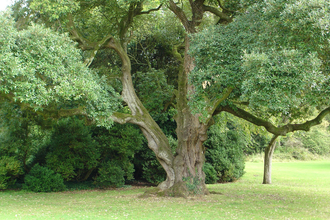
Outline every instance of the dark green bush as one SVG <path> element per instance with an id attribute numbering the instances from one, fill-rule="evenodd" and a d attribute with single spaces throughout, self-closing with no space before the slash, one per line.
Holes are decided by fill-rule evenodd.
<path id="1" fill-rule="evenodd" d="M 205 177 L 205 183 L 208 184 L 212 184 L 217 182 L 219 178 L 217 175 L 217 173 L 213 166 L 209 163 L 206 162 L 203 167 L 203 170 L 206 176 Z"/>
<path id="2" fill-rule="evenodd" d="M 62 176 L 59 174 L 53 173 L 55 172 L 46 167 L 43 167 L 38 164 L 37 164 L 32 167 L 32 168 L 30 172 L 26 175 L 24 180 L 23 189 L 30 191 L 37 192 L 56 192 L 65 190 L 66 187 L 65 187 Z"/>
<path id="3" fill-rule="evenodd" d="M 227 182 L 234 181 L 241 177 L 244 173 L 245 164 L 244 163 L 244 157 L 243 150 L 246 146 L 246 140 L 242 137 L 238 131 L 232 128 L 232 130 L 228 130 L 223 132 L 216 124 L 210 128 L 208 132 L 209 138 L 204 144 L 207 149 L 205 155 L 207 164 L 208 163 L 213 167 L 217 174 L 218 182 Z M 207 175 L 213 175 L 215 172 L 208 172 Z M 207 176 L 206 179 L 215 179 L 211 176 Z"/>
<path id="4" fill-rule="evenodd" d="M 156 159 L 156 157 L 150 160 L 145 162 L 143 165 L 143 175 L 142 177 L 147 181 L 151 183 L 156 185 L 162 182 L 166 179 L 166 173 L 162 166 L 160 164 Z M 153 152 L 150 153 L 153 154 Z"/>
<path id="5" fill-rule="evenodd" d="M 127 181 L 133 179 L 134 167 L 131 162 L 137 149 L 141 148 L 142 140 L 139 129 L 131 125 L 124 125 L 116 124 L 109 130 L 103 127 L 91 126 L 86 126 L 84 120 L 73 117 L 60 120 L 56 125 L 50 139 L 46 158 L 47 166 L 56 172 L 61 174 L 66 181 L 83 181 L 95 179 L 95 183 L 106 185 L 111 185 L 116 186 L 115 181 L 110 181 L 111 177 L 105 177 L 105 173 L 117 175 L 119 169 L 125 173 L 123 175 Z M 113 168 L 109 164 L 115 165 Z M 108 168 L 111 170 L 106 170 Z"/>
<path id="6" fill-rule="evenodd" d="M 101 152 L 100 163 L 98 167 L 98 171 L 96 179 L 96 183 L 100 180 L 106 180 L 100 177 L 106 172 L 113 172 L 113 170 L 117 168 L 111 168 L 111 164 L 125 172 L 124 173 L 123 176 L 126 182 L 134 179 L 135 168 L 133 164 L 133 160 L 137 151 L 142 148 L 142 138 L 143 136 L 138 128 L 132 125 L 128 124 L 123 125 L 115 124 L 110 130 L 100 127 L 95 127 L 92 129 L 93 135 L 93 139 L 99 143 L 99 151 Z M 111 181 L 106 184 L 111 185 L 117 185 L 111 183 Z M 107 168 L 112 170 L 106 171 Z"/>
<path id="7" fill-rule="evenodd" d="M 120 187 L 124 185 L 125 183 L 125 177 L 124 179 L 125 172 L 121 167 L 121 166 L 111 161 L 107 161 L 109 162 L 103 164 L 101 168 L 99 168 L 98 175 L 95 179 L 95 184 L 99 185 L 97 186 L 106 187 L 111 186 Z"/>
<path id="8" fill-rule="evenodd" d="M 21 168 L 21 164 L 17 159 L 13 157 L 3 156 L 4 157 L 0 157 L 0 189 L 5 189 L 9 186 L 14 184 L 16 182 L 16 178 L 21 174 L 23 173 Z"/>
<path id="9" fill-rule="evenodd" d="M 91 171 L 97 167 L 101 155 L 99 150 L 98 143 L 92 139 L 91 127 L 85 126 L 84 121 L 73 117 L 74 118 L 65 118 L 58 121 L 54 128 L 48 148 L 48 151 L 46 157 L 46 163 L 48 167 L 57 173 L 61 174 L 66 181 L 74 180 L 83 181 L 87 179 Z"/>

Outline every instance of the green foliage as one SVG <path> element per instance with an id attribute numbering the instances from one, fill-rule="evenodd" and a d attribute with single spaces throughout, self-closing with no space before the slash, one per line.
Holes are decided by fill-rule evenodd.
<path id="1" fill-rule="evenodd" d="M 14 157 L 3 156 L 1 157 L 0 158 L 0 189 L 5 189 L 9 186 L 14 184 L 16 182 L 16 178 L 21 174 L 23 173 L 20 161 L 19 161 Z"/>
<path id="2" fill-rule="evenodd" d="M 163 111 L 166 103 L 169 102 L 172 97 L 173 93 L 173 86 L 167 84 L 167 81 L 165 76 L 164 71 L 151 69 L 147 72 L 143 73 L 144 72 L 138 72 L 134 74 L 134 79 L 135 87 L 140 98 L 143 103 L 150 113 L 156 114 L 160 114 L 161 111 Z"/>
<path id="3" fill-rule="evenodd" d="M 230 24 L 207 28 L 199 33 L 192 36 L 191 54 L 195 59 L 196 67 L 191 75 L 190 80 L 196 87 L 196 92 L 192 97 L 191 106 L 198 112 L 205 112 L 213 100 L 221 98 L 227 88 L 235 88 L 228 100 L 222 104 L 230 104 L 230 101 L 245 101 L 249 103 L 249 108 L 259 115 L 265 118 L 272 116 L 286 116 L 293 120 L 308 115 L 303 106 L 314 107 L 329 103 L 328 97 L 329 87 L 329 60 L 328 50 L 330 41 L 326 40 L 329 36 L 329 27 L 324 24 L 324 19 L 329 18 L 330 4 L 327 0 L 315 1 L 295 1 L 269 1 L 252 5 Z"/>
<path id="4" fill-rule="evenodd" d="M 122 181 L 120 179 L 118 184 L 115 184 L 114 179 L 118 175 L 125 180 L 129 180 L 133 179 L 134 167 L 131 162 L 136 151 L 141 148 L 142 143 L 140 131 L 131 125 L 116 125 L 109 130 L 102 127 L 91 126 L 86 126 L 84 121 L 77 118 L 67 118 L 58 121 L 54 128 L 49 144 L 47 145 L 46 162 L 47 166 L 57 173 L 61 174 L 64 179 L 68 181 L 85 181 L 94 177 L 96 184 L 105 185 L 120 185 Z M 113 177 L 110 176 L 106 177 L 107 174 L 116 175 Z M 115 167 L 111 168 L 112 164 Z"/>
<path id="5" fill-rule="evenodd" d="M 266 147 L 267 147 L 270 140 L 269 135 L 265 134 L 260 134 L 256 133 L 258 134 L 252 134 L 251 139 L 251 143 L 249 143 L 247 147 L 244 149 L 244 153 L 248 155 L 258 154 L 263 153 Z"/>
<path id="6" fill-rule="evenodd" d="M 214 168 L 210 163 L 206 162 L 203 166 L 203 170 L 205 174 L 205 183 L 207 184 L 211 184 L 216 183 L 219 179 L 218 175 L 217 177 L 217 172 Z"/>
<path id="7" fill-rule="evenodd" d="M 319 128 L 317 129 L 313 129 L 309 132 L 305 133 L 301 132 L 297 133 L 297 137 L 299 141 L 299 138 L 301 142 L 303 147 L 309 150 L 311 153 L 321 155 L 330 155 L 330 136 L 329 132 L 327 132 L 323 129 Z"/>
<path id="8" fill-rule="evenodd" d="M 190 193 L 194 195 L 197 195 L 202 193 L 201 183 L 201 179 L 200 179 L 196 176 L 194 177 L 191 176 L 187 177 L 183 177 L 182 179 L 184 183 L 185 183 L 187 188 L 189 192 Z"/>
<path id="9" fill-rule="evenodd" d="M 214 174 L 213 170 L 209 169 L 210 170 L 207 174 L 211 175 L 205 178 L 213 181 L 216 179 L 221 182 L 227 182 L 234 181 L 241 177 L 244 173 L 244 156 L 243 151 L 247 144 L 246 140 L 242 134 L 233 127 L 227 124 L 230 129 L 226 129 L 226 131 L 222 132 L 220 126 L 216 124 L 210 127 L 208 134 L 209 138 L 204 144 L 206 148 L 206 152 L 205 155 L 206 159 L 206 163 L 210 164 L 216 172 L 217 178 L 214 178 Z"/>
<path id="10" fill-rule="evenodd" d="M 51 30 L 39 25 L 33 25 L 22 31 L 17 31 L 14 27 L 14 23 L 8 15 L 1 13 L 0 20 L 3 25 L 0 29 L 1 42 L 0 43 L 0 54 L 1 58 L 0 65 L 1 84 L 0 89 L 0 97 L 5 97 L 18 103 L 24 104 L 35 110 L 49 110 L 56 111 L 61 108 L 76 108 L 83 113 L 95 119 L 99 124 L 109 126 L 112 122 L 108 120 L 113 110 L 117 110 L 119 106 L 119 95 L 111 87 L 107 85 L 105 77 L 101 78 L 87 68 L 82 61 L 81 53 L 67 35 L 60 35 Z"/>
<path id="11" fill-rule="evenodd" d="M 21 173 L 18 175 L 11 176 L 11 178 L 19 178 L 21 174 L 28 172 L 31 167 L 35 164 L 37 159 L 36 156 L 41 150 L 47 141 L 49 136 L 47 129 L 48 120 L 44 120 L 34 112 L 20 108 L 18 105 L 12 104 L 6 102 L 2 102 L 0 113 L 1 120 L 0 121 L 0 127 L 2 128 L 0 144 L 0 158 L 2 157 L 4 161 L 2 162 L 6 163 L 4 158 L 11 158 L 11 160 L 16 161 L 16 166 L 20 166 Z"/>
<path id="12" fill-rule="evenodd" d="M 63 179 L 60 174 L 57 174 L 53 171 L 46 167 L 43 167 L 38 164 L 34 165 L 31 170 L 25 177 L 24 182 L 23 189 L 30 191 L 37 192 L 56 192 L 65 190 L 65 186 L 63 180 Z"/>
<path id="13" fill-rule="evenodd" d="M 79 9 L 79 2 L 77 2 L 73 0 L 64 0 L 60 1 L 52 0 L 33 0 L 31 3 L 30 7 L 41 14 L 44 14 L 51 17 L 48 18 L 51 20 L 56 20 L 60 18 L 62 16 L 68 13 L 71 13 Z"/>
<path id="14" fill-rule="evenodd" d="M 291 153 L 292 157 L 299 160 L 303 160 L 314 159 L 318 156 L 330 156 L 330 135 L 326 128 L 327 128 L 327 123 L 324 123 L 319 126 L 314 127 L 308 132 L 301 132 L 303 131 L 295 132 L 294 134 L 281 139 L 280 145 L 277 150 L 277 152 L 282 153 Z"/>
<path id="15" fill-rule="evenodd" d="M 99 150 L 98 143 L 92 139 L 91 127 L 85 126 L 84 121 L 73 118 L 66 118 L 58 121 L 51 136 L 46 158 L 46 163 L 48 167 L 57 173 L 61 174 L 63 178 L 67 181 L 74 179 L 77 180 L 85 180 L 89 170 L 94 169 L 97 167 L 101 155 Z"/>
<path id="16" fill-rule="evenodd" d="M 109 162 L 102 164 L 103 165 L 99 168 L 98 175 L 95 182 L 98 185 L 103 187 L 110 186 L 122 187 L 125 183 L 125 177 L 124 179 L 125 172 L 119 165 L 113 162 L 109 161 Z"/>
<path id="17" fill-rule="evenodd" d="M 133 79 L 135 86 L 136 91 L 140 99 L 151 115 L 163 131 L 165 135 L 175 137 L 176 135 L 175 130 L 176 124 L 173 118 L 177 111 L 172 107 L 173 100 L 174 86 L 168 84 L 166 76 L 163 70 L 157 70 L 153 69 L 145 72 L 139 72 L 135 73 Z"/>
<path id="18" fill-rule="evenodd" d="M 142 141 L 143 137 L 141 134 L 139 129 L 133 125 L 127 124 L 123 125 L 117 124 L 109 130 L 107 130 L 101 127 L 93 127 L 93 139 L 99 143 L 99 148 L 101 153 L 100 162 L 100 167 L 102 167 L 106 164 L 111 163 L 116 164 L 116 166 L 121 168 L 124 172 L 123 176 L 125 177 L 125 180 L 130 180 L 134 179 L 133 174 L 135 170 L 133 163 L 133 160 L 138 151 L 142 148 Z M 106 165 L 103 170 L 110 166 Z M 97 176 L 95 182 L 98 182 L 98 178 Z"/>
<path id="19" fill-rule="evenodd" d="M 142 177 L 148 182 L 156 185 L 166 180 L 166 173 L 154 155 L 155 154 L 150 153 L 150 158 L 149 160 L 144 162 L 143 165 L 143 173 Z M 146 155 L 143 156 L 146 157 Z"/>

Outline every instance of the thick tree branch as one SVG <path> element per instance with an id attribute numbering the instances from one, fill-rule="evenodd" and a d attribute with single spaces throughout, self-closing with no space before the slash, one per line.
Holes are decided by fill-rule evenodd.
<path id="1" fill-rule="evenodd" d="M 137 120 L 136 119 L 133 115 L 124 113 L 116 112 L 110 117 L 114 120 L 114 122 L 121 124 L 129 123 L 136 124 L 137 124 Z"/>
<path id="2" fill-rule="evenodd" d="M 69 13 L 68 17 L 68 21 L 67 26 L 69 31 L 71 35 L 71 39 L 77 42 L 78 42 L 79 46 L 82 50 L 91 50 L 95 49 L 95 45 L 90 41 L 82 36 L 82 35 L 76 28 L 74 24 L 73 18 L 71 13 L 70 15 Z"/>
<path id="3" fill-rule="evenodd" d="M 206 0 L 198 0 L 192 1 L 194 0 L 189 0 L 191 7 L 193 16 L 192 17 L 192 22 L 194 26 L 199 26 L 202 21 L 203 16 L 204 14 L 204 10 L 203 5 L 205 1 Z"/>
<path id="4" fill-rule="evenodd" d="M 173 0 L 169 0 L 169 3 L 168 8 L 178 17 L 182 24 L 189 33 L 193 33 L 195 32 L 194 28 L 191 27 L 191 23 L 186 16 L 186 15 L 182 9 L 175 4 Z"/>
<path id="5" fill-rule="evenodd" d="M 10 93 L 0 93 L 0 101 L 1 101 L 8 100 L 6 101 L 12 102 L 15 96 L 12 92 L 8 92 Z"/>
<path id="6" fill-rule="evenodd" d="M 160 8 L 161 8 L 163 4 L 160 4 L 157 8 L 148 10 L 149 11 L 142 11 L 136 15 L 149 14 L 152 12 L 160 10 Z"/>
<path id="7" fill-rule="evenodd" d="M 291 123 L 281 126 L 277 127 L 270 122 L 257 117 L 246 111 L 237 107 L 233 107 L 225 106 L 224 107 L 220 107 L 217 111 L 224 111 L 232 114 L 236 116 L 252 123 L 258 126 L 262 126 L 263 127 L 269 132 L 275 135 L 281 136 L 285 136 L 288 133 L 300 130 L 305 131 L 309 131 L 311 127 L 321 124 L 324 117 L 328 114 L 330 114 L 330 107 L 327 108 L 320 112 L 318 116 L 311 120 L 301 124 L 289 124 Z"/>
<path id="8" fill-rule="evenodd" d="M 178 49 L 183 48 L 184 48 L 184 45 L 182 44 L 178 45 L 173 45 L 172 53 L 175 58 L 181 63 L 183 64 L 184 60 L 182 56 L 178 51 Z"/>
<path id="9" fill-rule="evenodd" d="M 46 108 L 41 111 L 37 111 L 37 114 L 40 115 L 44 116 L 44 118 L 61 119 L 59 118 L 66 117 L 74 116 L 78 115 L 83 116 L 91 123 L 93 122 L 89 119 L 84 107 L 80 107 L 72 109 L 48 109 Z M 32 112 L 32 109 L 31 110 Z"/>
<path id="10" fill-rule="evenodd" d="M 229 96 L 233 90 L 235 88 L 228 87 L 230 88 L 227 88 L 226 92 L 223 93 L 222 97 L 216 100 L 212 103 L 212 106 L 209 113 L 211 115 L 213 115 L 217 108 L 219 104 L 229 97 Z"/>
<path id="11" fill-rule="evenodd" d="M 233 18 L 227 15 L 226 13 L 222 12 L 216 8 L 210 6 L 204 5 L 203 6 L 204 11 L 206 11 L 210 12 L 215 15 L 219 17 L 222 20 L 224 20 L 228 23 L 232 22 Z"/>
<path id="12" fill-rule="evenodd" d="M 70 33 L 71 35 L 71 39 L 77 42 L 78 42 L 79 46 L 82 50 L 91 50 L 96 51 L 100 49 L 104 48 L 104 44 L 108 41 L 113 38 L 113 35 L 109 34 L 107 35 L 101 40 L 97 42 L 93 42 L 83 37 L 82 35 L 76 27 L 75 27 L 72 15 L 70 14 L 69 13 L 68 18 L 69 21 L 67 25 Z"/>

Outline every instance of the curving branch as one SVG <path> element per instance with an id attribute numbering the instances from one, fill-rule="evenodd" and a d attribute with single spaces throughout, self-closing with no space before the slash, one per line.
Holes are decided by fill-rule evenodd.
<path id="1" fill-rule="evenodd" d="M 81 33 L 77 30 L 74 24 L 73 18 L 71 13 L 70 15 L 69 13 L 68 17 L 68 21 L 67 26 L 69 31 L 71 35 L 71 39 L 77 42 L 78 42 L 79 47 L 83 50 L 93 50 L 95 47 L 94 43 L 93 43 L 87 39 L 83 37 Z"/>
<path id="2" fill-rule="evenodd" d="M 214 101 L 213 102 L 211 108 L 209 112 L 210 115 L 214 115 L 214 113 L 216 110 L 218 105 L 222 102 L 227 99 L 232 92 L 234 88 L 230 87 L 229 86 L 226 90 L 226 92 L 224 92 L 221 98 L 217 99 Z"/>
<path id="3" fill-rule="evenodd" d="M 183 25 L 184 27 L 188 32 L 193 33 L 195 32 L 195 30 L 192 26 L 191 28 L 191 23 L 186 16 L 186 15 L 183 10 L 179 7 L 177 5 L 173 0 L 169 0 L 169 4 L 168 7 L 179 19 Z"/>
<path id="4" fill-rule="evenodd" d="M 149 13 L 160 10 L 163 4 L 160 4 L 157 8 L 151 9 L 147 11 L 142 11 L 136 15 L 149 14 L 151 14 Z"/>
<path id="5" fill-rule="evenodd" d="M 136 119 L 133 115 L 124 113 L 116 112 L 115 111 L 111 117 L 112 118 L 114 122 L 121 124 L 130 123 L 134 124 L 138 124 L 137 120 Z"/>
<path id="6" fill-rule="evenodd" d="M 291 124 L 291 123 L 281 126 L 277 127 L 273 124 L 270 122 L 257 117 L 246 111 L 237 107 L 224 106 L 217 109 L 217 113 L 224 111 L 250 122 L 258 126 L 262 126 L 263 127 L 269 132 L 275 135 L 280 136 L 284 136 L 288 133 L 300 130 L 304 131 L 308 131 L 314 126 L 321 124 L 323 119 L 326 115 L 330 114 L 330 107 L 327 108 L 322 111 L 313 119 L 300 124 Z"/>
<path id="7" fill-rule="evenodd" d="M 222 20 L 223 20 L 227 22 L 228 23 L 232 22 L 233 20 L 234 19 L 226 14 L 227 13 L 222 12 L 216 8 L 215 8 L 211 6 L 203 5 L 204 12 L 205 11 L 206 11 L 210 12 L 215 15 L 219 17 L 221 21 Z"/>

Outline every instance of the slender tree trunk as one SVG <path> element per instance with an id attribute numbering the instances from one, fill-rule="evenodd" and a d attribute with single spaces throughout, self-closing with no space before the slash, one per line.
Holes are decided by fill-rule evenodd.
<path id="1" fill-rule="evenodd" d="M 119 43 L 114 40 L 109 42 L 108 47 L 114 49 L 118 54 L 121 58 L 122 62 L 122 75 L 121 79 L 123 87 L 123 90 L 121 95 L 123 100 L 126 102 L 131 111 L 131 114 L 126 114 L 118 113 L 113 115 L 114 121 L 122 124 L 126 123 L 130 123 L 138 125 L 141 130 L 146 138 L 148 142 L 148 146 L 155 154 L 157 159 L 167 173 L 167 177 L 165 181 L 159 184 L 158 188 L 163 191 L 170 188 L 174 185 L 175 179 L 175 174 L 173 168 L 173 163 L 174 157 L 166 135 L 162 131 L 156 122 L 152 118 L 149 113 L 140 100 L 137 96 L 134 89 L 131 76 L 131 65 L 130 60 L 126 52 Z"/>
<path id="2" fill-rule="evenodd" d="M 263 184 L 271 184 L 271 176 L 272 160 L 272 156 L 276 146 L 276 140 L 278 136 L 279 135 L 274 135 L 268 145 L 265 150 L 264 163 L 264 171 Z"/>

